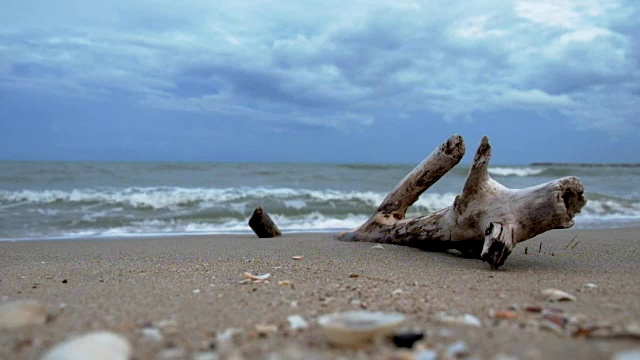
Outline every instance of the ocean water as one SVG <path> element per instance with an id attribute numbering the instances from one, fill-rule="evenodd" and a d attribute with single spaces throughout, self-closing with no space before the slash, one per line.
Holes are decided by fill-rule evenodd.
<path id="1" fill-rule="evenodd" d="M 262 206 L 284 232 L 339 231 L 356 227 L 371 215 L 386 195 L 415 166 L 409 165 L 329 164 L 169 163 L 51 162 L 0 162 L 0 240 L 146 235 L 244 233 L 251 233 L 247 223 L 255 207 Z M 570 175 L 578 176 L 585 186 L 588 203 L 576 220 L 576 228 L 608 228 L 640 225 L 640 167 L 600 166 L 558 166 L 544 164 L 528 166 L 494 166 L 489 171 L 495 179 L 510 188 L 527 187 Z M 409 212 L 409 216 L 424 214 L 449 206 L 461 190 L 468 172 L 468 166 L 458 165 L 422 196 Z"/>

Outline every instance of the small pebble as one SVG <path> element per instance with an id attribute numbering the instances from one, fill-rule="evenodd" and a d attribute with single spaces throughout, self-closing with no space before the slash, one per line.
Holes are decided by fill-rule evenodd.
<path id="1" fill-rule="evenodd" d="M 591 289 L 596 288 L 599 286 L 593 283 L 587 283 L 583 285 L 583 287 Z"/>
<path id="2" fill-rule="evenodd" d="M 158 358 L 164 360 L 182 359 L 185 358 L 186 352 L 184 349 L 177 347 L 172 347 L 174 348 L 165 349 L 160 352 Z"/>
<path id="3" fill-rule="evenodd" d="M 350 273 L 349 276 L 351 278 L 356 278 L 360 276 L 359 274 L 355 273 Z"/>
<path id="4" fill-rule="evenodd" d="M 200 289 L 195 289 L 191 292 L 194 294 L 199 294 L 200 293 Z"/>
<path id="5" fill-rule="evenodd" d="M 392 340 L 395 345 L 400 348 L 413 348 L 414 343 L 424 338 L 424 332 L 400 332 L 402 333 L 397 333 L 393 335 Z"/>

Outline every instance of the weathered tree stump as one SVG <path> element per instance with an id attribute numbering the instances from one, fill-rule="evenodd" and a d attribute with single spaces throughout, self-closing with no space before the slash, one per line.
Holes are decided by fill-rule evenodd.
<path id="1" fill-rule="evenodd" d="M 339 234 L 337 238 L 344 241 L 364 241 L 405 245 L 426 250 L 441 251 L 455 249 L 467 256 L 483 259 L 494 268 L 502 266 L 516 244 L 552 229 L 568 228 L 574 225 L 573 219 L 586 203 L 583 186 L 577 177 L 566 177 L 526 189 L 508 189 L 491 178 L 488 172 L 488 165 L 491 154 L 491 148 L 487 137 L 483 137 L 463 189 L 451 206 L 429 215 L 405 220 L 405 214 L 409 206 L 416 202 L 420 195 L 435 183 L 461 160 L 465 152 L 462 136 L 454 135 L 441 145 L 399 183 L 387 196 L 372 217 L 361 226 L 353 231 Z"/>
<path id="2" fill-rule="evenodd" d="M 260 238 L 269 238 L 276 237 L 281 235 L 280 231 L 269 215 L 260 207 L 255 209 L 253 214 L 249 221 L 249 225 L 256 235 Z"/>

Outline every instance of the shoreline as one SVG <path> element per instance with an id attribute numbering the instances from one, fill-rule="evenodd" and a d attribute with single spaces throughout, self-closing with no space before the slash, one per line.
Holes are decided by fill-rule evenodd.
<path id="1" fill-rule="evenodd" d="M 525 359 L 560 359 L 570 356 L 587 359 L 610 359 L 618 351 L 640 348 L 639 338 L 572 336 L 577 326 L 607 323 L 621 327 L 640 323 L 640 228 L 551 231 L 518 245 L 501 270 L 492 271 L 485 262 L 463 258 L 454 252 L 438 253 L 385 244 L 381 250 L 370 243 L 349 243 L 332 240 L 333 233 L 288 233 L 273 239 L 259 239 L 252 235 L 207 235 L 0 242 L 0 303 L 22 299 L 34 299 L 43 303 L 56 318 L 47 324 L 26 328 L 0 331 L 0 358 L 25 359 L 40 358 L 51 346 L 74 335 L 104 328 L 124 336 L 131 342 L 136 359 L 155 359 L 174 352 L 178 359 L 192 359 L 199 353 L 214 353 L 225 358 L 217 337 L 230 327 L 243 330 L 231 345 L 235 354 L 247 359 L 278 358 L 391 358 L 401 352 L 386 340 L 355 350 L 331 347 L 315 319 L 332 312 L 362 309 L 404 313 L 408 318 L 405 326 L 425 331 L 424 347 L 443 353 L 453 343 L 463 341 L 471 357 L 494 360 L 500 354 Z M 559 328 L 546 329 L 540 314 L 526 312 L 527 306 L 553 310 L 571 320 Z M 471 314 L 482 322 L 480 327 L 444 323 L 440 317 L 444 313 Z M 549 303 L 539 293 L 546 288 L 558 288 L 578 297 L 575 302 Z M 243 272 L 273 274 L 269 284 L 241 284 Z M 286 318 L 291 315 L 300 315 L 310 324 L 307 329 L 290 331 Z M 159 330 L 162 338 L 159 342 L 145 337 L 143 329 L 150 326 Z M 263 335 L 257 333 L 256 325 L 275 325 L 277 331 Z M 497 319 L 496 312 L 514 311 L 513 319 Z M 292 256 L 304 256 L 303 260 L 293 260 Z M 286 279 L 291 285 L 278 285 Z"/>

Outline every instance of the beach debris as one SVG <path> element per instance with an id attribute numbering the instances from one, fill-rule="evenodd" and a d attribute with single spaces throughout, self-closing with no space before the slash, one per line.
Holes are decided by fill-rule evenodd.
<path id="1" fill-rule="evenodd" d="M 570 301 L 576 301 L 576 297 L 564 291 L 557 289 L 551 288 L 546 289 L 542 290 L 542 294 L 546 300 L 553 302 Z"/>
<path id="2" fill-rule="evenodd" d="M 258 283 L 266 283 L 270 282 L 267 280 L 271 277 L 271 273 L 267 273 L 259 275 L 254 275 L 248 272 L 244 272 L 243 275 L 244 279 L 246 279 L 241 282 L 241 284 L 251 283 L 249 282 Z"/>
<path id="3" fill-rule="evenodd" d="M 543 312 L 541 317 L 545 320 L 555 324 L 560 327 L 564 327 L 567 324 L 568 320 L 566 317 L 560 314 L 551 312 L 551 313 L 547 312 Z"/>
<path id="4" fill-rule="evenodd" d="M 381 244 L 377 244 L 371 247 L 373 249 L 385 249 L 383 245 Z"/>
<path id="5" fill-rule="evenodd" d="M 259 238 L 271 238 L 276 237 L 281 235 L 281 232 L 266 211 L 264 211 L 261 207 L 257 207 L 255 210 L 248 223 L 250 227 Z"/>
<path id="6" fill-rule="evenodd" d="M 637 349 L 629 350 L 619 352 L 614 354 L 612 358 L 612 360 L 640 360 L 640 348 Z"/>
<path id="7" fill-rule="evenodd" d="M 0 329 L 9 329 L 32 325 L 40 325 L 45 323 L 48 318 L 48 313 L 46 307 L 38 301 L 31 299 L 13 301 L 0 305 Z"/>
<path id="8" fill-rule="evenodd" d="M 470 326 L 481 327 L 482 325 L 481 321 L 473 315 L 469 314 L 465 314 L 461 315 L 444 312 L 442 312 L 437 315 L 438 320 L 443 323 L 449 324 L 466 325 Z"/>
<path id="9" fill-rule="evenodd" d="M 360 275 L 356 273 L 350 273 L 349 276 L 349 278 L 356 278 L 360 277 Z"/>
<path id="10" fill-rule="evenodd" d="M 535 306 L 527 306 L 523 309 L 527 312 L 535 313 L 539 313 L 542 312 L 543 309 L 541 307 Z"/>
<path id="11" fill-rule="evenodd" d="M 160 342 L 164 339 L 162 333 L 158 328 L 150 326 L 145 326 L 147 327 L 143 327 L 140 331 L 142 335 L 143 339 L 143 340 L 155 342 Z"/>
<path id="12" fill-rule="evenodd" d="M 295 314 L 287 317 L 287 320 L 289 324 L 289 328 L 292 330 L 302 330 L 308 328 L 309 324 L 308 323 L 301 315 Z"/>
<path id="13" fill-rule="evenodd" d="M 304 256 L 292 256 L 291 258 L 294 260 L 303 260 L 304 258 Z"/>
<path id="14" fill-rule="evenodd" d="M 68 281 L 67 279 L 63 279 L 62 282 L 63 283 L 65 284 L 69 282 Z"/>
<path id="15" fill-rule="evenodd" d="M 452 343 L 447 346 L 445 350 L 446 355 L 450 357 L 457 358 L 466 356 L 470 353 L 469 352 L 467 345 L 465 342 L 459 340 Z"/>
<path id="16" fill-rule="evenodd" d="M 427 190 L 458 164 L 465 152 L 465 145 L 461 135 L 453 135 L 438 147 L 397 184 L 384 198 L 370 218 L 353 230 L 336 235 L 336 240 L 395 244 L 425 249 L 436 247 L 440 250 L 457 249 L 469 257 L 479 258 L 490 264 L 491 268 L 496 269 L 503 265 L 516 244 L 553 229 L 570 227 L 574 225 L 573 217 L 585 206 L 584 187 L 578 177 L 568 176 L 524 189 L 510 189 L 496 182 L 489 172 L 489 161 L 491 157 L 491 147 L 488 137 L 482 137 L 462 191 L 449 207 L 426 216 L 406 218 L 407 211 L 420 197 Z"/>
<path id="17" fill-rule="evenodd" d="M 402 294 L 403 292 L 404 291 L 400 288 L 398 288 L 394 290 L 393 289 L 392 296 L 396 296 Z"/>
<path id="18" fill-rule="evenodd" d="M 514 319 L 518 317 L 518 316 L 517 312 L 510 310 L 507 310 L 503 311 L 499 311 L 494 314 L 494 318 L 499 319 Z"/>
<path id="19" fill-rule="evenodd" d="M 255 329 L 257 333 L 260 337 L 264 337 L 270 334 L 277 333 L 278 329 L 277 325 L 271 324 L 259 324 L 255 326 Z"/>
<path id="20" fill-rule="evenodd" d="M 393 331 L 405 321 L 406 317 L 405 315 L 398 313 L 375 312 L 363 310 L 357 310 L 331 314 L 321 316 L 317 319 L 319 324 L 327 336 L 330 343 L 341 346 L 355 346 L 365 344 L 370 342 L 375 338 L 391 334 Z"/>
<path id="21" fill-rule="evenodd" d="M 200 289 L 193 289 L 192 292 L 194 294 L 199 294 L 201 292 Z"/>
<path id="22" fill-rule="evenodd" d="M 292 286 L 293 284 L 293 282 L 289 280 L 281 280 L 283 281 L 278 281 L 278 285 L 283 286 Z"/>
<path id="23" fill-rule="evenodd" d="M 52 348 L 43 356 L 42 360 L 81 360 L 90 359 L 113 360 L 127 360 L 131 358 L 132 352 L 131 346 L 128 340 L 124 337 L 118 334 L 106 331 L 97 331 L 73 338 L 58 344 Z"/>
<path id="24" fill-rule="evenodd" d="M 597 284 L 591 283 L 586 283 L 582 286 L 585 288 L 590 289 L 597 288 L 598 286 Z"/>
<path id="25" fill-rule="evenodd" d="M 420 331 L 403 331 L 399 332 L 393 333 L 392 340 L 395 345 L 400 348 L 412 348 L 415 343 L 420 340 L 424 339 L 424 332 Z"/>

